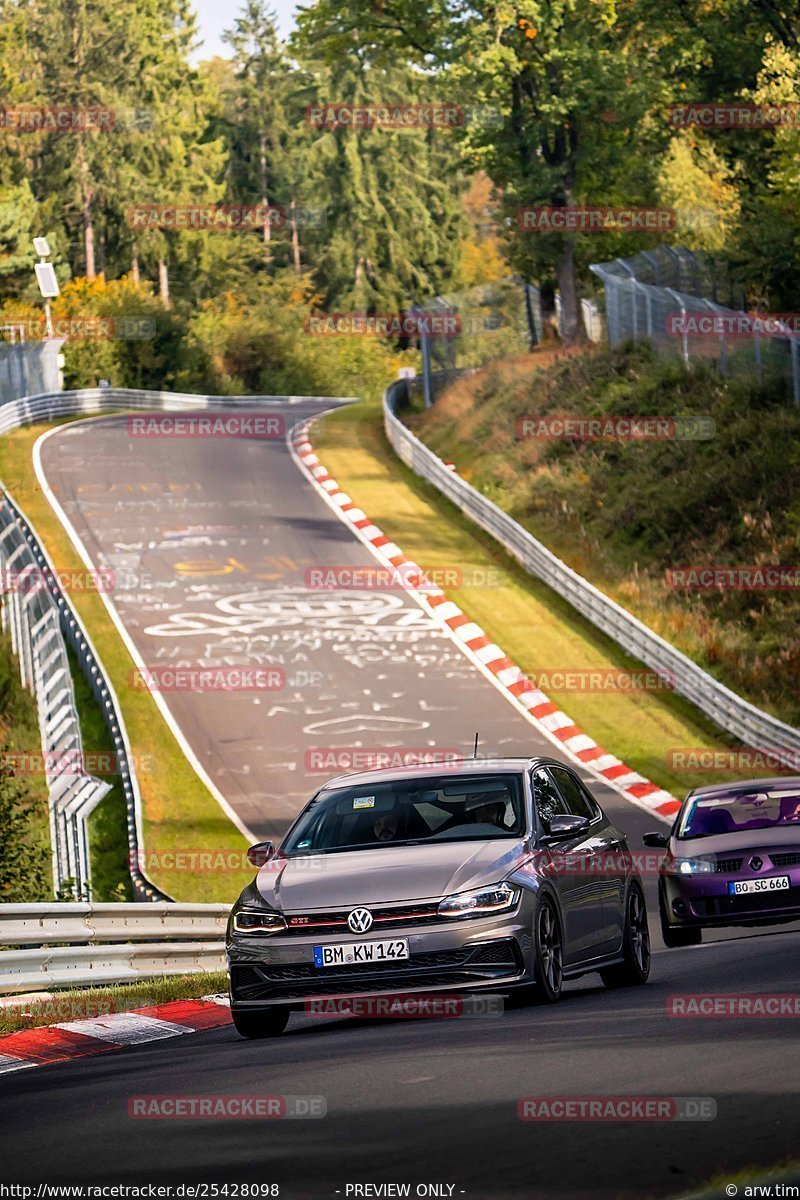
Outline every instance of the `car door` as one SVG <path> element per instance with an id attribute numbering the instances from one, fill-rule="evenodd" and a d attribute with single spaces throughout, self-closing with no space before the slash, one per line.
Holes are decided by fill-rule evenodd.
<path id="1" fill-rule="evenodd" d="M 558 896 L 564 923 L 564 949 L 565 967 L 604 952 L 598 946 L 604 935 L 606 917 L 603 910 L 602 883 L 597 873 L 591 869 L 595 854 L 595 830 L 591 828 L 577 834 L 562 838 L 544 848 L 540 858 L 540 869 L 550 881 Z M 538 833 L 547 835 L 552 818 L 559 815 L 571 815 L 567 800 L 554 779 L 554 768 L 540 766 L 532 771 L 532 783 Z"/>
<path id="2" fill-rule="evenodd" d="M 625 844 L 623 835 L 608 819 L 589 791 L 575 773 L 567 766 L 552 767 L 552 775 L 567 806 L 567 812 L 590 819 L 591 835 L 587 847 L 587 871 L 595 876 L 601 901 L 601 918 L 597 954 L 618 948 L 621 942 L 623 934 L 627 880 L 629 869 L 626 864 L 627 857 L 623 852 Z"/>

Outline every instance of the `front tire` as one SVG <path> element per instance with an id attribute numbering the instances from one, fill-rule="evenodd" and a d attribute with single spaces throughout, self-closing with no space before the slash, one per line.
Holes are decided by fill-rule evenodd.
<path id="1" fill-rule="evenodd" d="M 534 937 L 535 997 L 538 1002 L 550 1004 L 557 1002 L 560 998 L 563 984 L 563 945 L 560 922 L 554 903 L 549 897 L 544 896 L 540 901 L 536 915 Z"/>
<path id="2" fill-rule="evenodd" d="M 243 1012 L 232 1009 L 232 1020 L 237 1033 L 242 1037 L 250 1040 L 267 1038 L 281 1035 L 287 1026 L 290 1014 L 290 1008 L 283 1006 L 277 1006 L 260 1012 Z"/>
<path id="3" fill-rule="evenodd" d="M 643 893 L 637 884 L 632 884 L 627 897 L 625 921 L 623 936 L 623 962 L 600 971 L 603 984 L 609 988 L 639 986 L 646 983 L 650 974 L 651 958 L 650 941 L 645 901 Z"/>

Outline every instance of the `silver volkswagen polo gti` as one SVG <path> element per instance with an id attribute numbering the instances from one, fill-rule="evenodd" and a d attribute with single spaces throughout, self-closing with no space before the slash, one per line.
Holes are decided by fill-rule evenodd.
<path id="1" fill-rule="evenodd" d="M 623 833 L 609 821 L 588 789 L 570 768 L 545 758 L 437 764 L 349 775 L 331 780 L 309 801 L 277 849 L 265 842 L 251 849 L 251 862 L 261 862 L 256 879 L 245 889 L 231 911 L 227 939 L 232 1017 L 237 1031 L 247 1038 L 282 1033 L 291 1012 L 321 998 L 493 990 L 553 1002 L 559 998 L 564 980 L 597 970 L 608 987 L 644 983 L 649 975 L 650 955 L 644 894 Z"/>

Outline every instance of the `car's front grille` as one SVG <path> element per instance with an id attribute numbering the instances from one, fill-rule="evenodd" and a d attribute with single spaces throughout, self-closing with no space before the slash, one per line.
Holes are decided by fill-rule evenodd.
<path id="1" fill-rule="evenodd" d="M 728 859 L 717 859 L 716 868 L 717 872 L 724 873 L 737 873 L 741 867 L 742 862 L 742 858 L 730 858 Z"/>
<path id="2" fill-rule="evenodd" d="M 774 867 L 779 868 L 783 868 L 800 865 L 800 851 L 791 851 L 793 852 L 770 853 L 769 857 Z"/>
<path id="3" fill-rule="evenodd" d="M 231 986 L 234 999 L 242 1002 L 260 1000 L 295 1000 L 317 995 L 412 989 L 421 990 L 462 984 L 466 986 L 521 974 L 524 962 L 515 939 L 503 939 L 472 946 L 417 954 L 404 961 L 352 964 L 320 969 L 311 963 L 285 964 L 281 963 L 231 964 Z"/>
<path id="4" fill-rule="evenodd" d="M 700 898 L 692 898 L 691 905 L 698 916 L 718 917 L 753 914 L 783 910 L 800 909 L 800 888 L 792 888 L 783 890 L 736 896 L 732 895 Z"/>
<path id="5" fill-rule="evenodd" d="M 410 925 L 428 924 L 434 921 L 440 920 L 437 902 L 419 902 L 414 904 L 375 907 L 370 909 L 373 919 L 372 929 L 393 929 Z M 287 929 L 277 936 L 285 938 L 295 935 L 317 934 L 348 931 L 347 920 L 352 908 L 344 910 L 303 914 L 287 914 Z"/>

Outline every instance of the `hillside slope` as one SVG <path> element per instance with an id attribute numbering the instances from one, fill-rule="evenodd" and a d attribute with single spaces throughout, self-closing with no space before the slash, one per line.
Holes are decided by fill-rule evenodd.
<path id="1" fill-rule="evenodd" d="M 409 413 L 408 425 L 441 457 L 454 462 L 461 474 L 576 569 L 727 684 L 788 722 L 800 724 L 800 605 L 797 586 L 787 589 L 693 591 L 676 588 L 668 573 L 682 567 L 797 566 L 800 556 L 800 417 L 777 388 L 744 383 L 729 384 L 712 369 L 700 366 L 688 373 L 679 362 L 656 361 L 645 346 L 604 350 L 541 365 L 537 354 L 491 366 L 454 384 L 428 413 Z M 617 441 L 562 440 L 519 436 L 518 422 L 525 417 L 564 416 L 712 417 L 714 435 L 701 440 Z"/>

